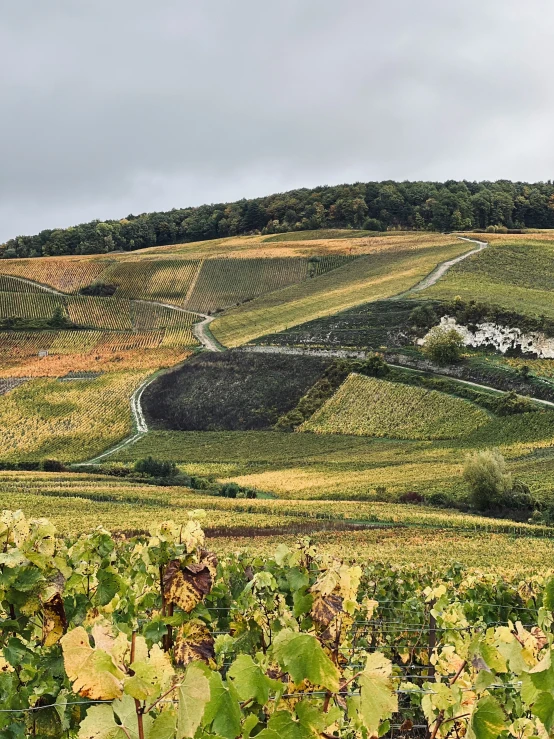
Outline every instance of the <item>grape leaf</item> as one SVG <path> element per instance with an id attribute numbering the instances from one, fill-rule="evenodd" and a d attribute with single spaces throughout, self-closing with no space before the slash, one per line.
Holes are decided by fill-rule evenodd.
<path id="1" fill-rule="evenodd" d="M 114 597 L 120 588 L 118 578 L 112 573 L 105 570 L 99 570 L 97 575 L 98 579 L 98 584 L 95 596 L 95 601 L 101 606 L 106 606 Z"/>
<path id="2" fill-rule="evenodd" d="M 276 637 L 273 646 L 273 655 L 282 667 L 288 671 L 296 684 L 306 679 L 315 685 L 322 686 L 333 692 L 338 692 L 340 674 L 337 668 L 326 654 L 317 640 L 313 635 L 297 633 L 285 628 Z"/>
<path id="3" fill-rule="evenodd" d="M 359 709 L 362 721 L 371 734 L 376 734 L 380 723 L 391 716 L 398 708 L 398 698 L 394 692 L 391 679 L 392 663 L 382 654 L 375 652 L 368 657 L 364 671 L 358 678 L 361 690 Z"/>
<path id="4" fill-rule="evenodd" d="M 275 739 L 275 735 L 281 739 L 314 739 L 314 733 L 299 722 L 294 720 L 289 711 L 278 711 L 271 716 L 268 722 L 267 729 L 259 733 L 255 738 L 266 739 Z"/>
<path id="5" fill-rule="evenodd" d="M 472 714 L 468 736 L 472 739 L 496 739 L 506 727 L 506 722 L 504 713 L 498 702 L 494 697 L 488 695 L 481 698 L 477 703 Z"/>
<path id="6" fill-rule="evenodd" d="M 191 612 L 194 608 L 211 590 L 214 578 L 212 574 L 215 570 L 214 559 L 210 553 L 205 552 L 205 557 L 197 564 L 192 564 L 184 566 L 180 560 L 173 560 L 169 562 L 165 569 L 163 581 L 165 596 L 168 602 L 176 604 L 186 612 Z"/>
<path id="7" fill-rule="evenodd" d="M 205 726 L 212 724 L 212 731 L 227 739 L 234 739 L 241 733 L 241 711 L 238 696 L 232 683 L 224 684 L 220 674 L 212 671 L 209 676 L 210 699 L 205 708 L 203 720 Z"/>
<path id="8" fill-rule="evenodd" d="M 342 713 L 341 709 L 337 706 L 330 707 L 327 712 L 323 712 L 321 704 L 304 699 L 295 705 L 295 711 L 301 724 L 307 728 L 318 734 L 322 732 L 341 717 Z"/>
<path id="9" fill-rule="evenodd" d="M 247 701 L 253 699 L 262 706 L 268 701 L 271 688 L 277 690 L 282 687 L 282 683 L 272 680 L 266 676 L 258 664 L 255 663 L 251 656 L 243 654 L 238 656 L 231 666 L 228 672 L 228 676 L 233 679 L 234 684 L 241 701 Z"/>
<path id="10" fill-rule="evenodd" d="M 550 611 L 554 611 L 554 578 L 550 578 L 546 583 L 544 588 L 543 595 L 543 605 L 546 609 Z"/>
<path id="11" fill-rule="evenodd" d="M 175 663 L 179 665 L 186 665 L 193 661 L 201 660 L 209 664 L 213 659 L 215 655 L 214 646 L 214 640 L 212 634 L 203 622 L 199 620 L 193 620 L 185 623 L 178 631 L 175 642 L 174 655 Z"/>
<path id="12" fill-rule="evenodd" d="M 116 701 L 110 705 L 101 705 L 93 706 L 88 709 L 86 717 L 80 726 L 78 739 L 139 739 L 138 722 L 134 700 L 127 695 L 122 700 Z M 164 739 L 164 735 L 152 736 L 151 730 L 155 724 L 150 715 L 143 715 L 143 721 L 144 735 L 150 739 Z"/>
<path id="13" fill-rule="evenodd" d="M 51 646 L 59 641 L 67 627 L 67 622 L 63 600 L 60 594 L 56 592 L 54 595 L 44 602 L 43 607 L 43 633 L 42 637 L 43 645 L 47 647 Z"/>
<path id="14" fill-rule="evenodd" d="M 177 717 L 174 711 L 164 711 L 155 719 L 147 735 L 147 739 L 174 739 L 175 736 L 176 722 Z"/>
<path id="15" fill-rule="evenodd" d="M 541 692 L 531 708 L 532 714 L 538 717 L 542 722 L 549 733 L 554 723 L 554 699 L 550 693 Z"/>
<path id="16" fill-rule="evenodd" d="M 122 696 L 122 680 L 125 674 L 119 670 L 110 654 L 100 649 L 94 649 L 90 646 L 88 634 L 82 626 L 67 633 L 61 640 L 66 673 L 73 684 L 73 690 L 81 696 L 97 700 L 111 700 Z"/>
<path id="17" fill-rule="evenodd" d="M 333 593 L 326 595 L 317 592 L 314 598 L 310 614 L 313 620 L 325 629 L 343 609 L 343 600 L 341 596 Z"/>
<path id="18" fill-rule="evenodd" d="M 210 699 L 210 684 L 206 675 L 207 669 L 202 663 L 194 662 L 187 667 L 184 679 L 179 689 L 179 699 L 177 733 L 177 739 L 192 739 L 202 719 L 206 705 Z"/>
<path id="19" fill-rule="evenodd" d="M 135 660 L 130 667 L 134 674 L 125 681 L 124 692 L 139 700 L 155 699 L 170 686 L 174 671 L 168 655 L 160 649 L 159 645 L 154 645 L 149 656 L 139 661 Z"/>
<path id="20" fill-rule="evenodd" d="M 80 739 L 127 739 L 121 726 L 116 723 L 114 714 L 111 705 L 97 705 L 89 708 L 86 717 L 80 726 L 78 737 Z"/>

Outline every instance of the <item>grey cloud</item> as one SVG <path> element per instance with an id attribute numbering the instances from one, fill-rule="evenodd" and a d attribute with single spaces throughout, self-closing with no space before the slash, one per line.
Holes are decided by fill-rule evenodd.
<path id="1" fill-rule="evenodd" d="M 276 2 L 208 0 L 198 3 L 187 0 L 0 0 L 0 89 L 2 105 L 0 120 L 0 239 L 90 219 L 260 195 L 287 188 L 362 179 L 546 179 L 552 176 L 554 160 L 550 141 L 554 104 L 550 81 L 554 6 L 546 0 L 479 0 L 453 4 L 439 0 L 284 0 Z"/>

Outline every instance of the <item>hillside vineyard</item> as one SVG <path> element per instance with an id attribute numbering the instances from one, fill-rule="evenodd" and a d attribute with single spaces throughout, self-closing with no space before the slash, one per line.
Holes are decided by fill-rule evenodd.
<path id="1" fill-rule="evenodd" d="M 554 596 L 554 361 L 535 350 L 554 341 L 554 238 L 550 184 L 452 183 L 378 183 L 298 191 L 262 199 L 91 224 L 9 240 L 0 252 L 0 736 L 87 739 L 356 739 L 415 737 L 431 739 L 546 739 L 554 728 L 552 667 Z"/>

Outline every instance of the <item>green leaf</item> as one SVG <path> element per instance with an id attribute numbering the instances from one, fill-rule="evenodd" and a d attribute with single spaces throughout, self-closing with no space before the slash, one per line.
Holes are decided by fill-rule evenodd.
<path id="1" fill-rule="evenodd" d="M 265 738 L 268 739 L 274 739 L 274 733 L 281 739 L 314 739 L 314 734 L 300 723 L 294 720 L 288 711 L 278 711 L 269 719 L 268 728 L 272 735 Z M 264 732 L 260 732 L 255 738 L 262 737 Z"/>
<path id="2" fill-rule="evenodd" d="M 550 693 L 542 692 L 539 695 L 531 709 L 532 714 L 538 717 L 542 722 L 547 730 L 549 732 L 554 724 L 554 699 Z"/>
<path id="3" fill-rule="evenodd" d="M 147 735 L 147 739 L 174 739 L 175 735 L 177 715 L 174 711 L 163 711 L 154 721 L 150 730 Z"/>
<path id="4" fill-rule="evenodd" d="M 554 611 L 554 577 L 546 581 L 545 587 L 543 593 L 543 605 L 546 609 L 550 611 Z"/>
<path id="5" fill-rule="evenodd" d="M 496 699 L 489 695 L 480 699 L 476 705 L 473 712 L 470 725 L 471 733 L 476 739 L 496 739 L 507 726 L 504 712 Z"/>
<path id="6" fill-rule="evenodd" d="M 341 709 L 337 706 L 331 706 L 325 714 L 322 709 L 322 703 L 311 701 L 304 699 L 295 706 L 295 711 L 301 724 L 315 733 L 319 734 L 340 718 L 342 714 Z"/>
<path id="7" fill-rule="evenodd" d="M 313 595 L 305 592 L 305 587 L 300 590 L 298 590 L 293 593 L 293 613 L 296 618 L 310 612 L 313 602 Z"/>
<path id="8" fill-rule="evenodd" d="M 111 602 L 113 598 L 119 590 L 119 582 L 117 577 L 108 571 L 100 570 L 98 573 L 98 586 L 95 595 L 95 600 L 100 606 L 104 606 Z"/>
<path id="9" fill-rule="evenodd" d="M 372 735 L 377 733 L 381 722 L 391 717 L 392 714 L 398 710 L 398 698 L 394 692 L 391 679 L 392 668 L 391 661 L 376 651 L 368 657 L 364 671 L 358 678 L 361 690 L 360 701 L 360 716 L 363 723 Z"/>
<path id="10" fill-rule="evenodd" d="M 287 571 L 286 577 L 291 590 L 292 591 L 296 591 L 306 587 L 309 585 L 309 578 L 308 574 L 304 571 L 300 569 L 295 567 Z"/>
<path id="11" fill-rule="evenodd" d="M 179 699 L 177 729 L 177 739 L 192 739 L 202 719 L 207 704 L 210 699 L 210 684 L 206 673 L 210 672 L 203 663 L 193 662 L 188 665 L 184 679 L 179 689 Z"/>
<path id="12" fill-rule="evenodd" d="M 89 708 L 86 717 L 80 726 L 78 737 L 80 739 L 125 739 L 125 734 L 121 727 L 116 723 L 114 714 L 111 705 L 97 705 Z"/>
<path id="13" fill-rule="evenodd" d="M 228 672 L 228 676 L 233 679 L 234 684 L 241 701 L 247 701 L 253 699 L 261 705 L 265 705 L 269 698 L 270 689 L 274 687 L 278 689 L 280 685 L 266 676 L 260 667 L 254 661 L 251 656 L 244 654 L 238 656 L 231 666 Z"/>
<path id="14" fill-rule="evenodd" d="M 228 739 L 234 739 L 241 733 L 241 720 L 242 716 L 237 693 L 231 682 L 225 685 L 219 673 L 211 672 L 209 676 L 210 699 L 206 706 L 203 718 L 204 726 L 212 725 L 212 731 Z"/>
<path id="15" fill-rule="evenodd" d="M 315 685 L 324 687 L 333 692 L 337 692 L 339 688 L 340 672 L 325 653 L 315 636 L 308 634 L 302 634 L 286 629 L 278 633 L 273 646 L 273 654 L 281 666 L 288 671 L 296 684 L 306 679 Z"/>
<path id="16" fill-rule="evenodd" d="M 37 567 L 22 567 L 19 571 L 16 579 L 13 585 L 14 589 L 22 592 L 26 592 L 32 589 L 43 577 L 42 573 Z"/>
<path id="17" fill-rule="evenodd" d="M 242 735 L 243 739 L 249 739 L 251 734 L 253 730 L 259 723 L 258 717 L 254 714 L 249 714 L 246 718 L 243 723 L 242 730 Z"/>

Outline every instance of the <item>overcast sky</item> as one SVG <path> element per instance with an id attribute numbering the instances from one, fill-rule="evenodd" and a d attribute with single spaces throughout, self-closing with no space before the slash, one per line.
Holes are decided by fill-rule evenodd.
<path id="1" fill-rule="evenodd" d="M 297 187 L 383 179 L 507 179 L 544 180 L 554 178 L 554 85 L 554 2 L 545 0 L 257 0 L 0 0 L 0 239 L 94 219 L 264 195 Z"/>

